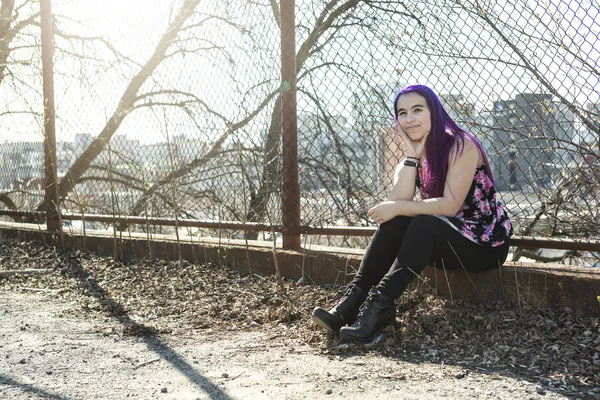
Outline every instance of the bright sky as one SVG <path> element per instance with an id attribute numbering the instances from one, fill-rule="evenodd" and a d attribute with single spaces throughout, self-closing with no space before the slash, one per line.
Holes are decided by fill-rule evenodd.
<path id="1" fill-rule="evenodd" d="M 105 17 L 112 18 L 131 18 L 135 19 L 139 16 L 148 16 L 154 13 L 153 9 L 154 5 L 150 3 L 149 7 L 147 0 L 105 0 L 101 1 L 87 0 L 78 0 L 78 1 L 67 3 L 71 14 L 79 17 L 83 20 L 89 20 L 100 19 Z M 61 2 L 53 2 L 53 11 L 56 12 L 60 11 Z"/>
<path id="2" fill-rule="evenodd" d="M 171 1 L 149 0 L 70 0 L 66 2 L 53 2 L 53 12 L 57 15 L 64 15 L 75 21 L 81 21 L 85 28 L 85 34 L 89 36 L 102 36 L 107 38 L 120 50 L 128 54 L 142 48 L 152 46 L 152 42 L 163 32 L 162 26 L 157 25 L 159 21 L 168 22 Z"/>

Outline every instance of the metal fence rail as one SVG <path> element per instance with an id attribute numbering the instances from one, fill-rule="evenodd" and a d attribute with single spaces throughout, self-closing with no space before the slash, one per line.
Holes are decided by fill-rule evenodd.
<path id="1" fill-rule="evenodd" d="M 363 247 L 373 227 L 365 211 L 389 192 L 394 167 L 402 157 L 402 148 L 394 131 L 392 98 L 401 87 L 418 81 L 434 88 L 455 120 L 480 139 L 490 156 L 496 183 L 516 228 L 515 245 L 525 248 L 562 248 L 571 262 L 598 266 L 600 247 L 600 7 L 592 1 L 550 0 L 546 2 L 417 1 L 399 2 L 357 0 L 246 2 L 183 0 L 108 1 L 68 0 L 52 3 L 53 24 L 42 12 L 51 1 L 18 0 L 2 3 L 0 37 L 0 111 L 0 197 L 6 217 L 33 220 L 55 200 L 65 227 L 87 226 L 134 230 L 157 230 L 202 236 L 228 226 L 230 236 L 260 239 L 282 236 L 286 248 L 312 243 Z M 42 62 L 43 27 L 53 30 L 53 70 Z M 56 114 L 54 147 L 48 125 L 52 110 Z M 57 192 L 51 193 L 53 168 L 58 176 Z M 540 259 L 555 258 L 539 251 L 527 253 Z M 54 90 L 44 92 L 44 82 L 51 77 Z"/>

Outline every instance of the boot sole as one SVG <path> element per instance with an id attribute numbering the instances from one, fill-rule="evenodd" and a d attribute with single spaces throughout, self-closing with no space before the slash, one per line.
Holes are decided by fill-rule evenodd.
<path id="1" fill-rule="evenodd" d="M 342 333 L 340 333 L 340 339 L 351 342 L 362 344 L 367 344 L 372 342 L 377 337 L 381 330 L 378 330 L 373 337 L 365 338 L 359 338 L 349 337 L 345 335 Z"/>
<path id="2" fill-rule="evenodd" d="M 389 321 L 383 324 L 376 330 L 372 336 L 361 338 L 363 337 L 356 337 L 345 335 L 343 330 L 340 330 L 339 334 L 340 338 L 344 340 L 362 344 L 366 344 L 370 343 L 380 334 L 383 329 L 389 325 L 394 323 L 396 317 L 395 313 L 392 319 L 391 317 Z"/>

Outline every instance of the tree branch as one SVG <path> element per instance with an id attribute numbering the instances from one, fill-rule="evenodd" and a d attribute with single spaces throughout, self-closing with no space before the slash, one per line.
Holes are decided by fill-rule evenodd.
<path id="1" fill-rule="evenodd" d="M 76 183 L 88 168 L 90 164 L 102 151 L 127 115 L 130 113 L 133 107 L 137 92 L 163 60 L 169 47 L 175 40 L 179 31 L 185 22 L 193 13 L 195 8 L 200 0 L 185 0 L 178 14 L 168 28 L 166 32 L 160 40 L 153 54 L 150 58 L 137 74 L 131 81 L 123 94 L 115 111 L 102 131 L 84 151 L 73 164 L 59 184 L 59 197 L 64 198 L 74 187 Z M 44 208 L 42 204 L 37 208 Z"/>

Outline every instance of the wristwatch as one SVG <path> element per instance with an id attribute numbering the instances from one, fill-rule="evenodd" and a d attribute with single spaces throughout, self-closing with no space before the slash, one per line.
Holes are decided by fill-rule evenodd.
<path id="1" fill-rule="evenodd" d="M 405 166 L 416 167 L 418 166 L 417 162 L 409 160 L 410 159 L 406 159 L 404 162 L 404 164 Z"/>

